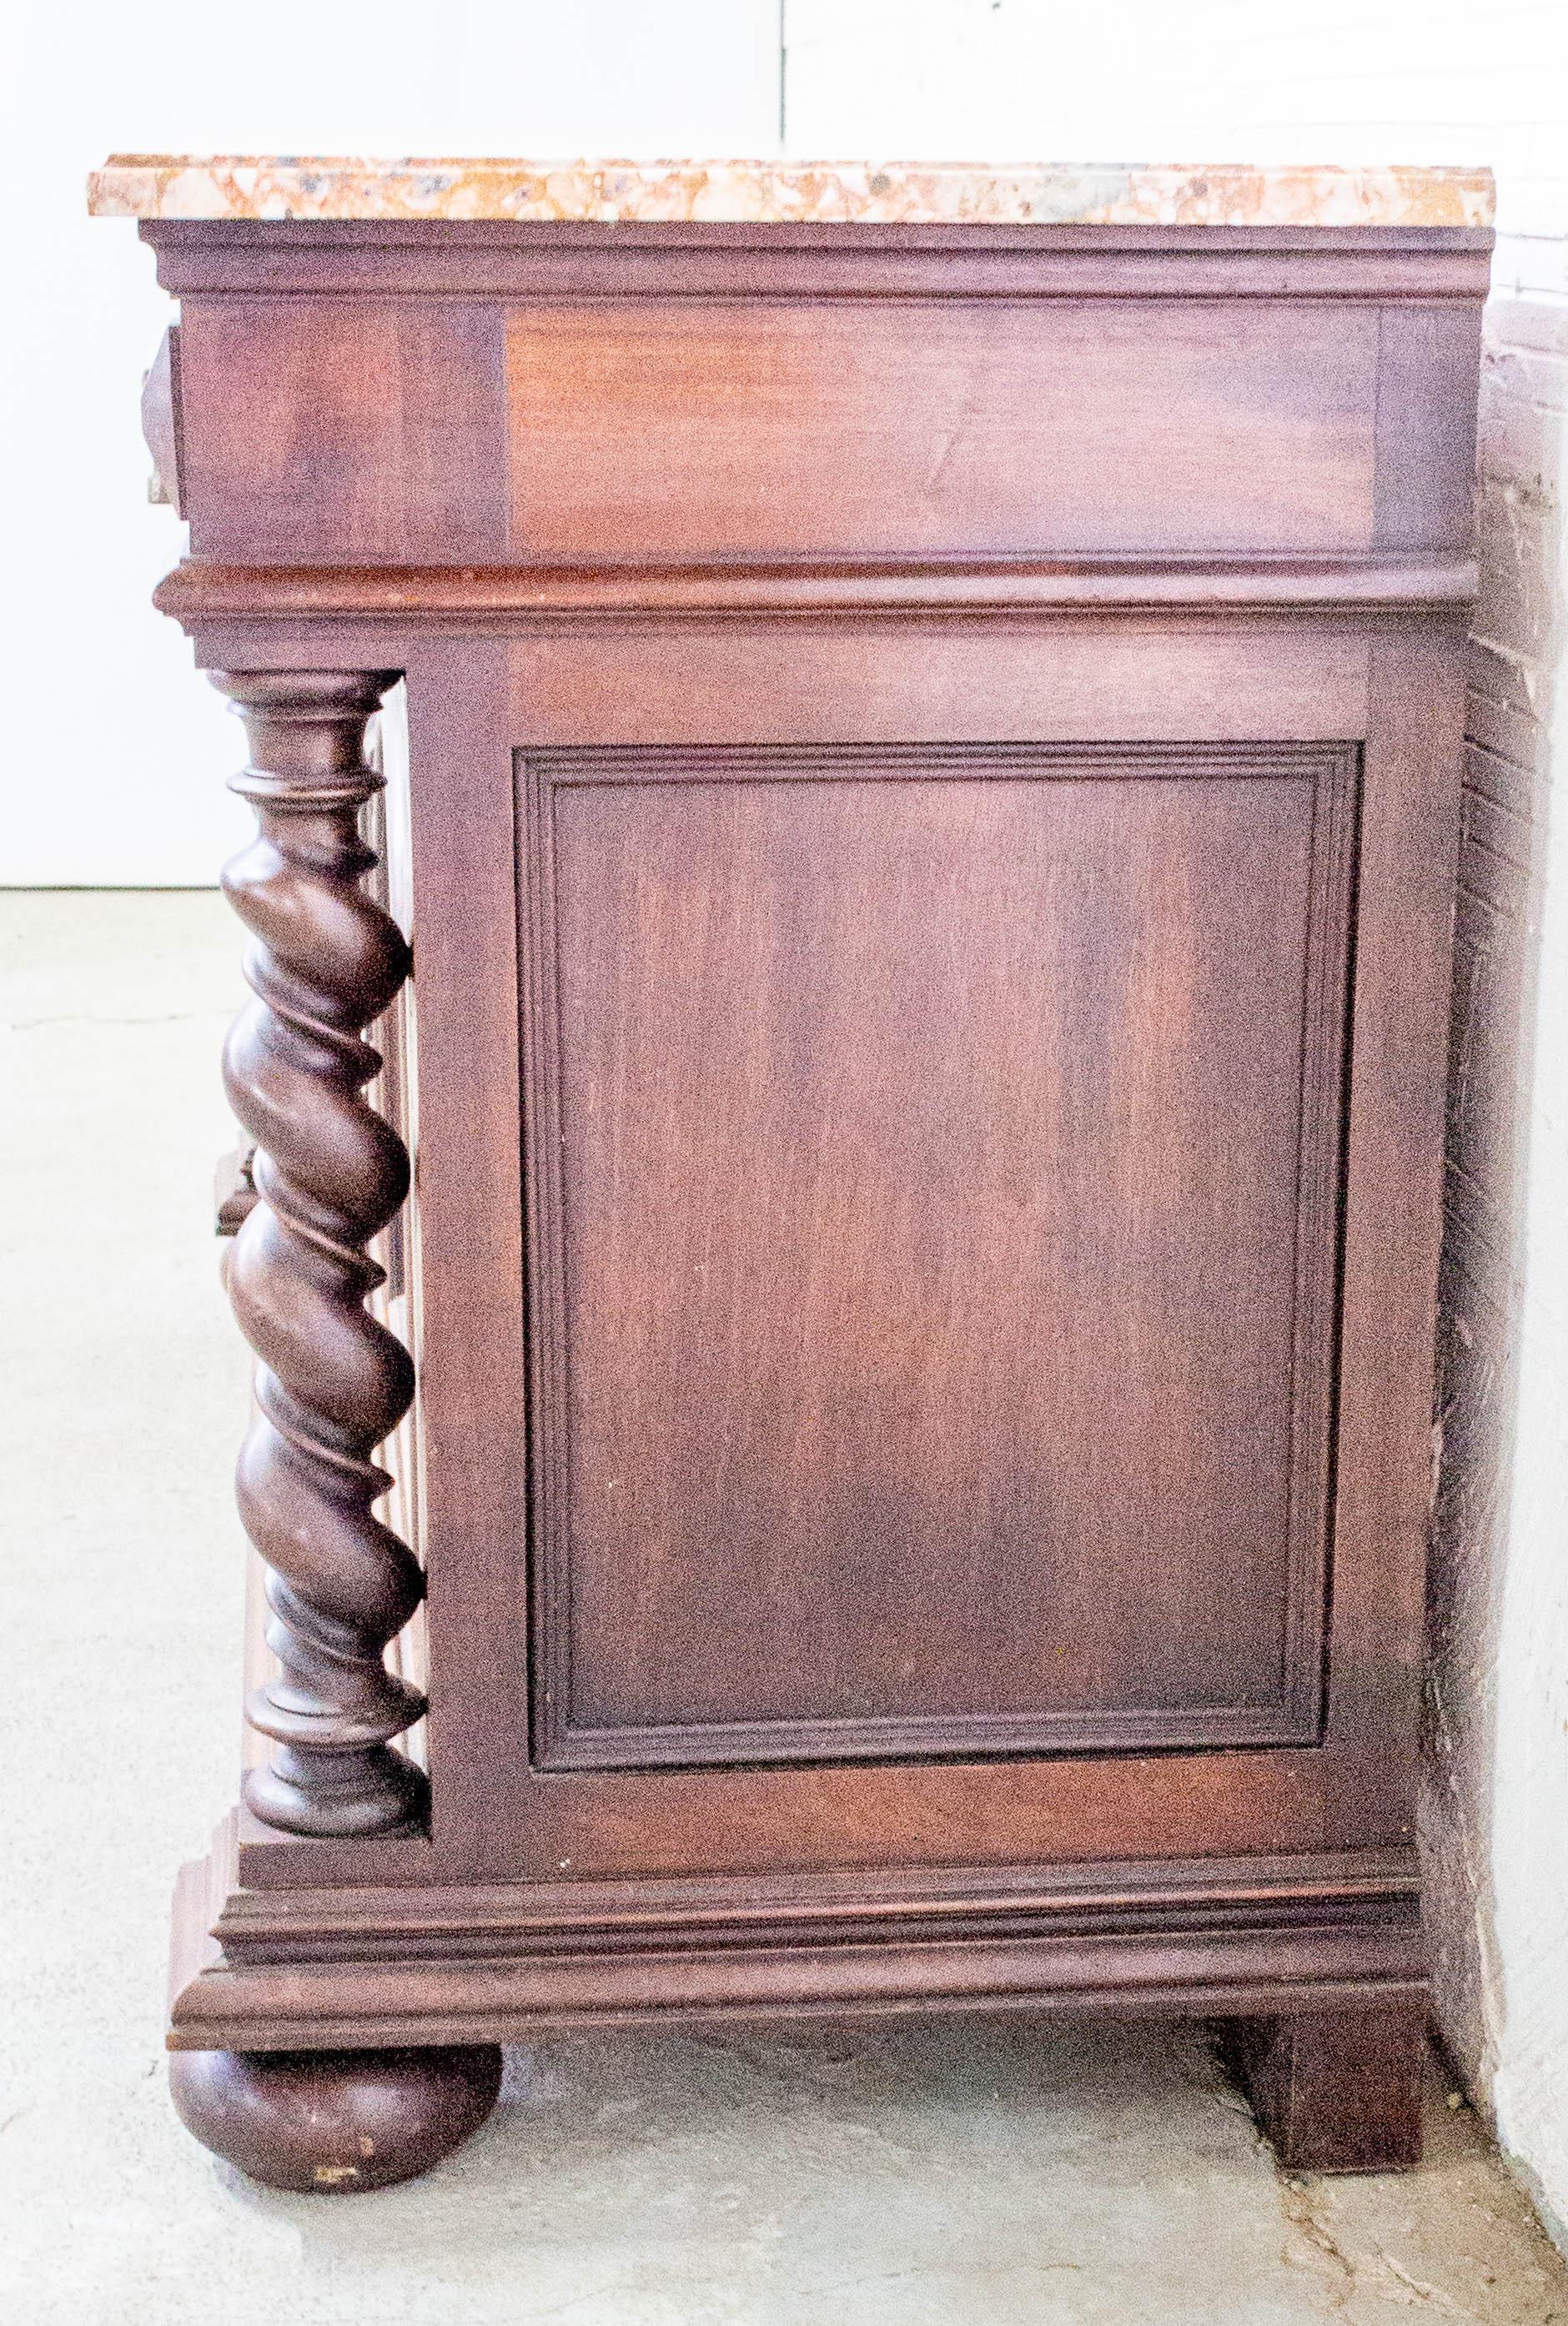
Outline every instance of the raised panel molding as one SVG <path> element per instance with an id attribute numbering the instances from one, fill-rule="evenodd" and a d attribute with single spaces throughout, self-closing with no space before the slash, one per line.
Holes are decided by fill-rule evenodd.
<path id="1" fill-rule="evenodd" d="M 1352 935 L 1359 753 L 1353 744 L 985 745 L 823 749 L 579 749 L 516 752 L 529 1404 L 530 1759 L 540 1771 L 649 1770 L 850 1761 L 988 1757 L 1315 1744 L 1322 1732 L 1338 1318 L 1347 992 Z M 1297 1131 L 1289 1271 L 1288 1453 L 1283 1454 L 1284 1512 L 1277 1593 L 1278 1663 L 1267 1679 L 1197 1700 L 1022 1705 L 1010 1709 L 917 1707 L 735 1717 L 606 1717 L 584 1694 L 584 1662 L 573 1643 L 587 1524 L 573 1486 L 581 1466 L 577 1319 L 564 1186 L 566 1085 L 576 1068 L 563 1025 L 562 969 L 582 933 L 563 908 L 557 845 L 562 803 L 609 786 L 646 799 L 648 788 L 953 782 L 978 786 L 1089 782 L 1229 786 L 1246 780 L 1303 787 L 1306 846 L 1299 1014 L 1292 1026 Z M 633 1596 L 638 1583 L 626 1537 L 618 1557 Z M 579 1157 L 570 1168 L 574 1200 L 587 1204 Z M 1071 1553 L 1092 1567 L 1093 1552 L 1080 1540 Z M 1130 1554 L 1112 1545 L 1109 1573 Z M 678 1459 L 673 1441 L 651 1458 Z M 678 1661 L 678 1640 L 658 1654 Z"/>

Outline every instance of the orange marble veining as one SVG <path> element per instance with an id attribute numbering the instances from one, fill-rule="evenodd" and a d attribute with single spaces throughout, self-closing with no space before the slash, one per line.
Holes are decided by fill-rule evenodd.
<path id="1" fill-rule="evenodd" d="M 646 162 L 117 155 L 89 179 L 89 207 L 96 216 L 168 219 L 578 220 L 603 222 L 920 223 L 1487 228 L 1493 219 L 1493 187 L 1489 171 L 1452 167 L 1074 165 L 710 160 Z"/>

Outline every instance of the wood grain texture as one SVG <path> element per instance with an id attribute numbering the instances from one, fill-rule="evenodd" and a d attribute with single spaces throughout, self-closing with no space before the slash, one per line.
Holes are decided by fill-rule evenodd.
<path id="1" fill-rule="evenodd" d="M 174 2052 L 170 2062 L 171 2090 L 176 2111 L 196 2138 L 256 2182 L 288 2191 L 342 2196 L 393 2186 L 425 2172 L 472 2135 L 488 2117 L 499 2093 L 503 2062 L 499 2045 L 364 2052 L 324 2051 L 256 2055 L 217 2050 Z"/>
<path id="2" fill-rule="evenodd" d="M 597 563 L 592 566 L 259 567 L 186 560 L 159 585 L 156 604 L 190 628 L 225 617 L 257 622 L 396 619 L 428 630 L 473 630 L 643 617 L 660 622 L 878 615 L 927 624 L 937 615 L 1144 612 L 1152 609 L 1359 613 L 1466 606 L 1476 593 L 1476 568 L 1468 554 L 1398 554 L 1349 557 L 1162 558 L 1145 555 L 1065 561 L 1022 558 L 758 562 L 723 566 Z"/>
<path id="3" fill-rule="evenodd" d="M 1134 1913 L 1150 1929 L 1198 1921 L 1262 1929 L 1291 1925 L 1413 1927 L 1419 1878 L 1412 1848 L 1125 1862 L 1113 1859 L 775 1872 L 769 1875 L 638 1876 L 584 1881 L 569 1875 L 545 1881 L 249 1888 L 235 1885 L 238 1866 L 232 1818 L 215 1834 L 201 1915 L 230 1963 L 286 1963 L 303 1944 L 344 1963 L 363 1953 L 406 1960 L 481 1943 L 494 1950 L 546 1950 L 583 1943 L 610 1949 L 631 1940 L 679 1951 L 723 1927 L 763 1943 L 863 1943 L 879 1936 L 953 1939 L 967 1929 L 1013 1924 L 1083 1934 Z"/>
<path id="4" fill-rule="evenodd" d="M 482 640 L 434 645 L 408 658 L 411 838 L 419 950 L 416 1036 L 419 1059 L 423 1465 L 430 1645 L 430 1763 L 436 1801 L 431 1837 L 439 1864 L 471 1874 L 509 1865 L 524 1803 L 509 1741 L 527 1735 L 527 1560 L 518 1555 L 527 1533 L 525 1317 L 522 1233 L 509 659 L 505 643 Z M 449 913 L 433 899 L 462 893 L 463 910 Z"/>
<path id="5" fill-rule="evenodd" d="M 1261 306 L 1222 315 L 1200 305 L 975 305 L 938 302 L 877 308 L 754 306 L 523 309 L 508 321 L 513 540 L 520 555 L 548 563 L 841 554 L 1363 550 L 1371 540 L 1377 326 L 1370 313 Z"/>
<path id="6" fill-rule="evenodd" d="M 1263 2023 L 1296 2100 L 1259 2099 L 1290 2154 L 1394 2156 L 1405 2098 L 1381 2110 L 1355 2059 L 1405 2079 L 1424 1974 L 1411 1843 L 1461 636 L 1470 562 L 1470 398 L 1487 237 L 1435 231 L 630 228 L 154 221 L 147 234 L 183 307 L 174 448 L 194 553 L 162 593 L 207 663 L 331 693 L 343 674 L 407 674 L 422 1235 L 389 1251 L 422 1343 L 431 1801 L 428 1828 L 282 1832 L 248 1810 L 179 1904 L 172 2041 L 234 2051 L 492 2042 L 550 2021 L 969 2006 L 1213 2011 Z M 372 1689 L 391 1685 L 373 1626 L 355 1647 Z M 350 835 L 335 826 L 326 866 L 337 911 Z"/>
<path id="7" fill-rule="evenodd" d="M 1467 536 L 1476 293 L 1484 284 L 1485 237 L 1249 230 L 754 230 L 149 221 L 167 282 L 184 294 L 180 476 L 201 560 L 471 563 L 797 554 L 1274 551 L 1294 554 L 1461 543 Z"/>
<path id="8" fill-rule="evenodd" d="M 1466 548 L 1473 536 L 1473 475 L 1480 361 L 1480 320 L 1478 309 L 1414 305 L 1386 308 L 1379 316 L 1375 540 L 1378 549 L 1398 551 L 1415 544 Z"/>
<path id="9" fill-rule="evenodd" d="M 536 1713 L 541 1763 L 554 1767 L 1283 1741 L 1317 1735 L 1335 1284 L 1339 1086 L 1354 796 L 1347 753 L 1058 753 L 592 756 L 529 762 L 524 865 L 536 1345 L 558 1355 L 536 1370 Z"/>
<path id="10" fill-rule="evenodd" d="M 672 2012 L 705 2019 L 985 2007 L 1133 2013 L 1177 2009 L 1281 2014 L 1420 1998 L 1424 1976 L 1411 1852 L 1194 1861 L 1134 1867 L 1113 1863 L 807 1876 L 650 1883 L 425 1884 L 421 1886 L 236 1890 L 234 1833 L 222 1828 L 209 1860 L 185 1867 L 176 1896 L 170 2046 L 247 2049 L 523 2040 L 544 2026 L 636 2022 Z"/>
<path id="11" fill-rule="evenodd" d="M 1366 2006 L 1236 2024 L 1226 2031 L 1225 2052 L 1283 2166 L 1299 2172 L 1382 2172 L 1410 2168 L 1420 2163 L 1426 2016 L 1418 1997 L 1402 1997 Z"/>
<path id="12" fill-rule="evenodd" d="M 215 1969 L 182 1996 L 173 2050 L 282 2050 L 527 2042 L 546 2028 L 811 2017 L 1008 2009 L 1038 2014 L 1196 2015 L 1368 2012 L 1386 2001 L 1421 2010 L 1426 1981 L 1418 1947 L 1377 1935 L 1316 1929 L 1285 1940 L 1226 1929 L 1143 1939 L 1135 1929 L 1049 1940 L 966 1939 L 959 1945 L 759 1952 L 727 1942 L 651 1960 L 635 1954 L 458 1959 L 418 1966 L 299 1962 L 282 1968 Z M 1356 2087 L 1347 2087 L 1341 2098 L 1356 2106 Z"/>
<path id="13" fill-rule="evenodd" d="M 500 323 L 492 309 L 448 301 L 405 307 L 266 298 L 194 303 L 181 325 L 182 487 L 194 554 L 201 557 L 312 562 L 354 557 L 418 563 L 505 556 L 507 547 Z"/>
<path id="14" fill-rule="evenodd" d="M 762 618 L 717 629 L 652 622 L 629 634 L 598 623 L 525 634 L 515 650 L 514 740 L 524 746 L 878 744 L 1069 740 L 1342 741 L 1366 731 L 1368 637 L 1358 625 L 1274 623 L 1265 637 L 1197 610 L 1097 621 L 1092 617 L 910 622 L 868 614 L 852 622 L 841 614 L 783 624 Z M 635 656 L 637 684 L 629 688 L 626 669 Z"/>
<path id="15" fill-rule="evenodd" d="M 1379 1642 L 1409 1619 L 1410 1515 L 1391 1561 L 1384 1532 L 1339 1517 L 1326 1746 L 1161 1756 L 1134 1754 L 985 1764 L 870 1763 L 863 1766 L 532 1774 L 526 1749 L 527 1616 L 521 1602 L 523 1454 L 500 1461 L 484 1413 L 525 1414 L 518 1145 L 518 1028 L 502 987 L 515 948 L 510 747 L 527 721 L 565 720 L 567 698 L 540 690 L 536 645 L 450 641 L 423 648 L 409 663 L 416 769 L 415 857 L 424 898 L 463 897 L 461 916 L 429 907 L 419 976 L 421 1024 L 443 1058 L 439 1136 L 426 1135 L 422 1191 L 442 1191 L 443 1228 L 427 1244 L 425 1331 L 443 1354 L 432 1374 L 431 1511 L 441 1512 L 432 1602 L 452 1577 L 444 1616 L 433 1605 L 437 1792 L 444 1721 L 453 1777 L 431 1848 L 447 1879 L 505 1870 L 615 1872 L 955 1861 L 983 1840 L 1003 1860 L 1081 1853 L 1086 1844 L 1137 1855 L 1386 1843 L 1409 1829 L 1410 1760 L 1390 1748 L 1388 1670 Z M 1052 699 L 1063 632 L 965 631 L 965 687 L 940 681 L 948 732 L 1038 724 L 1108 738 L 1145 712 L 1171 735 L 1203 740 L 1227 720 L 1268 721 L 1297 734 L 1367 732 L 1369 637 L 1345 628 L 1311 633 L 1276 623 L 1228 635 L 1219 619 L 1203 630 L 1175 623 L 1065 634 L 1078 691 Z M 816 724 L 854 656 L 878 678 L 881 726 L 906 733 L 938 720 L 929 668 L 947 673 L 948 644 L 934 631 L 905 660 L 874 625 L 845 638 L 793 632 L 794 653 L 773 656 L 761 625 L 740 663 L 714 641 L 713 693 L 668 707 L 681 736 L 787 737 L 807 706 Z M 1432 968 L 1445 878 L 1414 820 L 1405 837 L 1395 809 L 1377 858 L 1377 908 L 1401 925 L 1393 944 Z M 599 728 L 621 741 L 649 664 L 649 634 L 637 628 L 560 641 L 555 669 L 589 647 L 606 680 Z M 334 1848 L 334 1878 L 419 1882 L 432 1859 L 387 1842 L 368 1852 Z M 246 1880 L 271 1886 L 312 1876 L 284 1843 L 250 1836 Z M 1374 1304 L 1406 1275 L 1406 1260 L 1392 1243 L 1368 1249 L 1360 1295 Z M 1370 1065 L 1351 1094 L 1368 1121 L 1396 1102 Z M 1181 678 L 1194 647 L 1215 657 L 1216 691 L 1195 701 Z M 1431 1035 L 1423 1019 L 1394 1013 L 1389 1030 L 1412 1057 Z M 1388 782 L 1426 782 L 1436 761 L 1431 743 Z M 1398 1328 L 1419 1379 L 1425 1355 L 1408 1321 Z M 483 1792 L 467 1791 L 462 1771 L 485 1768 Z M 1376 1427 L 1367 1423 L 1366 1461 L 1377 1472 Z M 326 627 L 317 650 L 329 656 L 339 642 Z"/>
<path id="16" fill-rule="evenodd" d="M 1414 1792 L 1432 1464 L 1433 1350 L 1442 1202 L 1443 1103 L 1459 806 L 1464 667 L 1458 640 L 1414 633 L 1374 648 L 1371 709 L 1365 745 L 1354 1003 L 1354 1062 L 1345 1159 L 1344 1286 L 1340 1405 L 1337 1457 L 1338 1542 L 1363 1545 L 1363 1556 L 1336 1564 L 1329 1735 L 1367 1750 L 1376 1737 L 1388 1774 Z"/>
<path id="17" fill-rule="evenodd" d="M 428 1387 L 443 1410 L 432 1419 L 430 1506 L 442 1514 L 432 1598 L 452 1577 L 446 1615 L 435 1623 L 436 1740 L 447 1722 L 453 1775 L 432 1848 L 450 1879 L 504 1869 L 660 1870 L 955 1859 L 977 1835 L 1003 1858 L 1081 1852 L 1085 1835 L 1129 1855 L 1387 1842 L 1409 1828 L 1410 1761 L 1383 1733 L 1392 1700 L 1403 1723 L 1410 1699 L 1389 1696 L 1381 1638 L 1408 1621 L 1411 1518 L 1405 1516 L 1392 1563 L 1382 1531 L 1339 1518 L 1327 1746 L 1161 1758 L 1133 1754 L 1031 1763 L 753 1770 L 743 1782 L 714 1771 L 530 1775 L 526 1749 L 527 1620 L 520 1603 L 523 1458 L 498 1462 L 484 1410 L 520 1416 L 527 1406 L 518 1271 L 518 1028 L 500 983 L 514 950 L 509 742 L 537 694 L 534 647 L 453 643 L 424 650 L 409 667 L 416 768 L 415 857 L 425 898 L 463 897 L 461 916 L 434 910 L 421 956 L 421 1023 L 447 1060 L 439 1137 L 426 1137 L 424 1191 L 443 1188 L 443 1232 L 430 1238 L 425 1324 L 444 1354 Z M 1323 645 L 1273 627 L 1226 641 L 1227 675 L 1256 718 L 1273 709 L 1283 726 L 1366 731 L 1367 638 L 1329 633 Z M 1109 662 L 1057 718 L 1106 736 L 1143 702 L 1162 711 L 1166 731 L 1212 732 L 1212 712 L 1163 682 L 1184 665 L 1193 632 L 1166 626 L 1102 638 Z M 1395 945 L 1432 968 L 1445 877 L 1414 823 L 1404 839 L 1396 809 L 1377 858 L 1377 908 L 1403 923 Z M 798 702 L 821 700 L 837 662 L 800 652 L 788 665 L 761 656 L 723 698 L 723 733 L 789 733 Z M 953 720 L 994 730 L 1019 669 L 1010 637 L 975 633 L 971 686 L 950 697 Z M 604 713 L 614 740 L 646 664 L 647 635 L 595 633 L 596 666 L 626 674 Z M 331 1860 L 344 1880 L 418 1881 L 428 1860 L 387 1842 L 366 1856 L 339 1846 Z M 927 680 L 919 656 L 893 664 L 882 681 L 888 722 L 924 723 Z M 269 1885 L 310 1877 L 284 1843 L 250 1838 L 247 1879 Z M 1406 1279 L 1406 1257 L 1389 1243 L 1369 1249 L 1360 1298 Z M 1351 1097 L 1368 1121 L 1395 1102 L 1370 1065 Z M 1412 1057 L 1431 1033 L 1423 1019 L 1395 1012 L 1390 1029 Z M 1276 684 L 1277 675 L 1311 667 L 1319 686 L 1311 702 Z M 1095 636 L 1074 631 L 1075 668 L 1093 673 Z M 467 1793 L 461 1771 L 483 1764 L 483 1793 Z M 1414 755 L 1393 785 L 1424 781 Z M 686 718 L 702 734 L 710 705 L 700 699 Z M 1370 1475 L 1378 1472 L 1376 1429 L 1365 1430 Z M 495 976 L 473 978 L 476 957 L 495 964 Z M 931 637 L 924 658 L 940 665 L 945 647 Z M 1050 692 L 1031 684 L 1025 715 Z M 1420 1352 L 1409 1323 L 1401 1345 Z"/>
<path id="18" fill-rule="evenodd" d="M 182 297 L 257 292 L 547 300 L 552 298 L 825 300 L 961 296 L 967 300 L 1080 298 L 1363 302 L 1479 305 L 1487 294 L 1489 229 L 1279 227 L 887 226 L 593 223 L 565 226 L 481 220 L 285 221 L 144 220 L 139 234 L 156 249 L 160 284 Z"/>

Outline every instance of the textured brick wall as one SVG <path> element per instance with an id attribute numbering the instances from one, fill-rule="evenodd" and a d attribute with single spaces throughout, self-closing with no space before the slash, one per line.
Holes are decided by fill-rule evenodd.
<path id="1" fill-rule="evenodd" d="M 1454 2056 L 1559 2226 L 1568 2219 L 1568 749 L 1564 749 L 1564 447 L 1568 435 L 1568 306 L 1546 300 L 1495 300 L 1489 311 L 1478 467 L 1483 582 L 1472 647 L 1451 1035 L 1428 1708 L 1428 1782 L 1423 1824 L 1440 2016 Z M 1563 254 L 1543 237 L 1533 252 L 1548 275 Z"/>

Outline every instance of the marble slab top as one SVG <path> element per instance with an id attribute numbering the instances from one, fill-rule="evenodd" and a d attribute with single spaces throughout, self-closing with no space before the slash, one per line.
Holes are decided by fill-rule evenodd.
<path id="1" fill-rule="evenodd" d="M 1493 178 L 1484 168 L 1154 165 L 708 160 L 632 161 L 160 155 L 119 154 L 89 178 L 89 208 L 96 216 L 154 219 L 699 222 L 1277 227 L 1287 226 L 1485 228 L 1493 221 Z"/>

